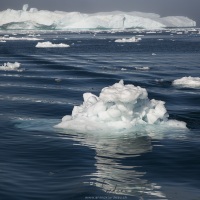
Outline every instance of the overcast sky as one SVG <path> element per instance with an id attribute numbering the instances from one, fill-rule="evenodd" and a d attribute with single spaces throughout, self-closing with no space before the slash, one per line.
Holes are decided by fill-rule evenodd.
<path id="1" fill-rule="evenodd" d="M 4 10 L 8 8 L 17 9 L 17 10 L 21 9 L 22 5 L 27 3 L 31 7 L 35 7 L 39 9 L 48 10 L 55 11 L 53 10 L 68 11 L 77 11 L 87 13 L 91 13 L 103 11 L 113 11 L 117 10 L 124 11 L 131 11 L 152 12 L 158 14 L 162 16 L 186 16 L 198 22 L 198 28 L 200 25 L 200 0 L 0 0 L 0 10 Z"/>

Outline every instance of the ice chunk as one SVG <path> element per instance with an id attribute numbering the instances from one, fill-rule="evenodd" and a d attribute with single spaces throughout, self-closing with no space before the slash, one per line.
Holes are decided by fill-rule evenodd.
<path id="1" fill-rule="evenodd" d="M 71 47 L 69 45 L 61 43 L 59 44 L 54 44 L 48 41 L 46 42 L 38 42 L 36 46 L 38 48 L 56 48 L 61 47 L 59 48 Z"/>
<path id="2" fill-rule="evenodd" d="M 0 66 L 0 70 L 7 71 L 11 71 L 18 70 L 21 64 L 17 62 L 13 63 L 7 62 L 8 63 L 4 63 L 4 65 Z"/>
<path id="3" fill-rule="evenodd" d="M 166 109 L 164 105 L 165 102 L 152 99 L 153 100 L 148 100 L 148 95 L 146 89 L 136 86 L 129 84 L 125 86 L 122 80 L 120 82 L 108 87 L 103 88 L 99 96 L 99 97 L 90 93 L 83 94 L 83 98 L 84 100 L 82 105 L 74 107 L 71 116 L 68 115 L 63 118 L 61 123 L 60 123 L 54 127 L 58 128 L 69 129 L 82 132 L 86 132 L 90 131 L 97 132 L 128 132 L 133 131 L 136 126 L 147 126 L 151 125 L 164 126 L 174 126 L 177 128 L 186 128 L 186 124 L 183 122 L 168 120 L 168 114 Z"/>
<path id="4" fill-rule="evenodd" d="M 130 43 L 139 42 L 137 41 L 141 40 L 141 38 L 139 39 L 135 37 L 130 37 L 132 38 L 124 38 L 115 40 L 115 42 L 122 43 Z"/>
<path id="5" fill-rule="evenodd" d="M 185 77 L 175 80 L 174 80 L 172 84 L 175 86 L 177 86 L 187 88 L 200 88 L 200 78 L 198 77 L 194 77 L 188 76 L 190 77 Z"/>
<path id="6" fill-rule="evenodd" d="M 135 67 L 136 70 L 147 70 L 151 69 L 147 66 L 143 67 Z"/>

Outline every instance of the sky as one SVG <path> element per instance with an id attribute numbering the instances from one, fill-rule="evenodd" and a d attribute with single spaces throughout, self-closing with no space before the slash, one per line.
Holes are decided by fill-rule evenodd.
<path id="1" fill-rule="evenodd" d="M 0 11 L 4 10 L 8 8 L 16 9 L 18 10 L 22 8 L 23 4 L 29 4 L 30 7 L 34 7 L 40 10 L 48 10 L 55 11 L 55 10 L 71 12 L 72 11 L 77 11 L 87 13 L 102 12 L 119 10 L 122 11 L 134 11 L 149 12 L 159 14 L 163 17 L 166 16 L 186 16 L 196 21 L 199 28 L 200 26 L 200 0 L 0 0 Z"/>

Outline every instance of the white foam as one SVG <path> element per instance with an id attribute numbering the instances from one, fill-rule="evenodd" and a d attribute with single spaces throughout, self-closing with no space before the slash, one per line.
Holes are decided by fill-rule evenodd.
<path id="1" fill-rule="evenodd" d="M 115 40 L 115 42 L 120 43 L 130 43 L 139 42 L 137 41 L 141 40 L 141 38 L 139 39 L 135 37 L 130 37 L 132 38 L 124 38 Z"/>
<path id="2" fill-rule="evenodd" d="M 173 120 L 168 120 L 168 114 L 163 101 L 158 101 L 154 99 L 150 100 L 148 98 L 148 94 L 146 89 L 136 86 L 129 84 L 125 86 L 122 80 L 120 82 L 108 87 L 103 88 L 99 96 L 99 97 L 91 93 L 84 93 L 83 96 L 84 101 L 82 105 L 73 107 L 72 115 L 67 115 L 62 118 L 62 122 L 54 127 L 65 129 L 73 130 L 81 132 L 123 132 L 128 132 L 133 131 L 136 126 L 141 126 L 150 125 L 169 126 L 177 128 L 186 128 L 186 123 Z"/>
<path id="3" fill-rule="evenodd" d="M 0 70 L 7 71 L 13 71 L 18 70 L 21 64 L 17 62 L 13 63 L 7 62 L 8 63 L 4 63 L 4 65 L 0 66 Z"/>
<path id="4" fill-rule="evenodd" d="M 178 79 L 174 80 L 172 84 L 175 86 L 183 87 L 188 88 L 200 88 L 200 77 L 194 77 L 188 76 L 190 77 L 185 77 Z"/>
<path id="5" fill-rule="evenodd" d="M 59 48 L 57 47 L 61 48 L 70 47 L 69 45 L 61 43 L 59 44 L 54 44 L 48 41 L 46 42 L 38 42 L 36 46 L 38 48 Z"/>

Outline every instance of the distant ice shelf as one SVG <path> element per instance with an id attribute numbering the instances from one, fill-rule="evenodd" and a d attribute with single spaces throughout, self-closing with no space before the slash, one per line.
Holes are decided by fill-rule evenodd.
<path id="1" fill-rule="evenodd" d="M 102 12 L 98 13 L 88 14 L 77 12 L 68 12 L 40 10 L 33 8 L 28 9 L 28 5 L 27 4 L 23 6 L 22 10 L 18 10 L 8 9 L 0 12 L 0 29 L 4 30 L 8 30 L 10 29 L 14 30 L 18 29 L 49 30 L 63 30 L 86 29 L 134 29 L 138 28 L 151 30 L 154 29 L 160 29 L 168 27 L 196 27 L 196 22 L 191 19 L 187 17 L 181 16 L 176 16 L 160 17 L 160 15 L 152 13 L 132 12 L 123 12 L 119 11 L 107 12 Z"/>

